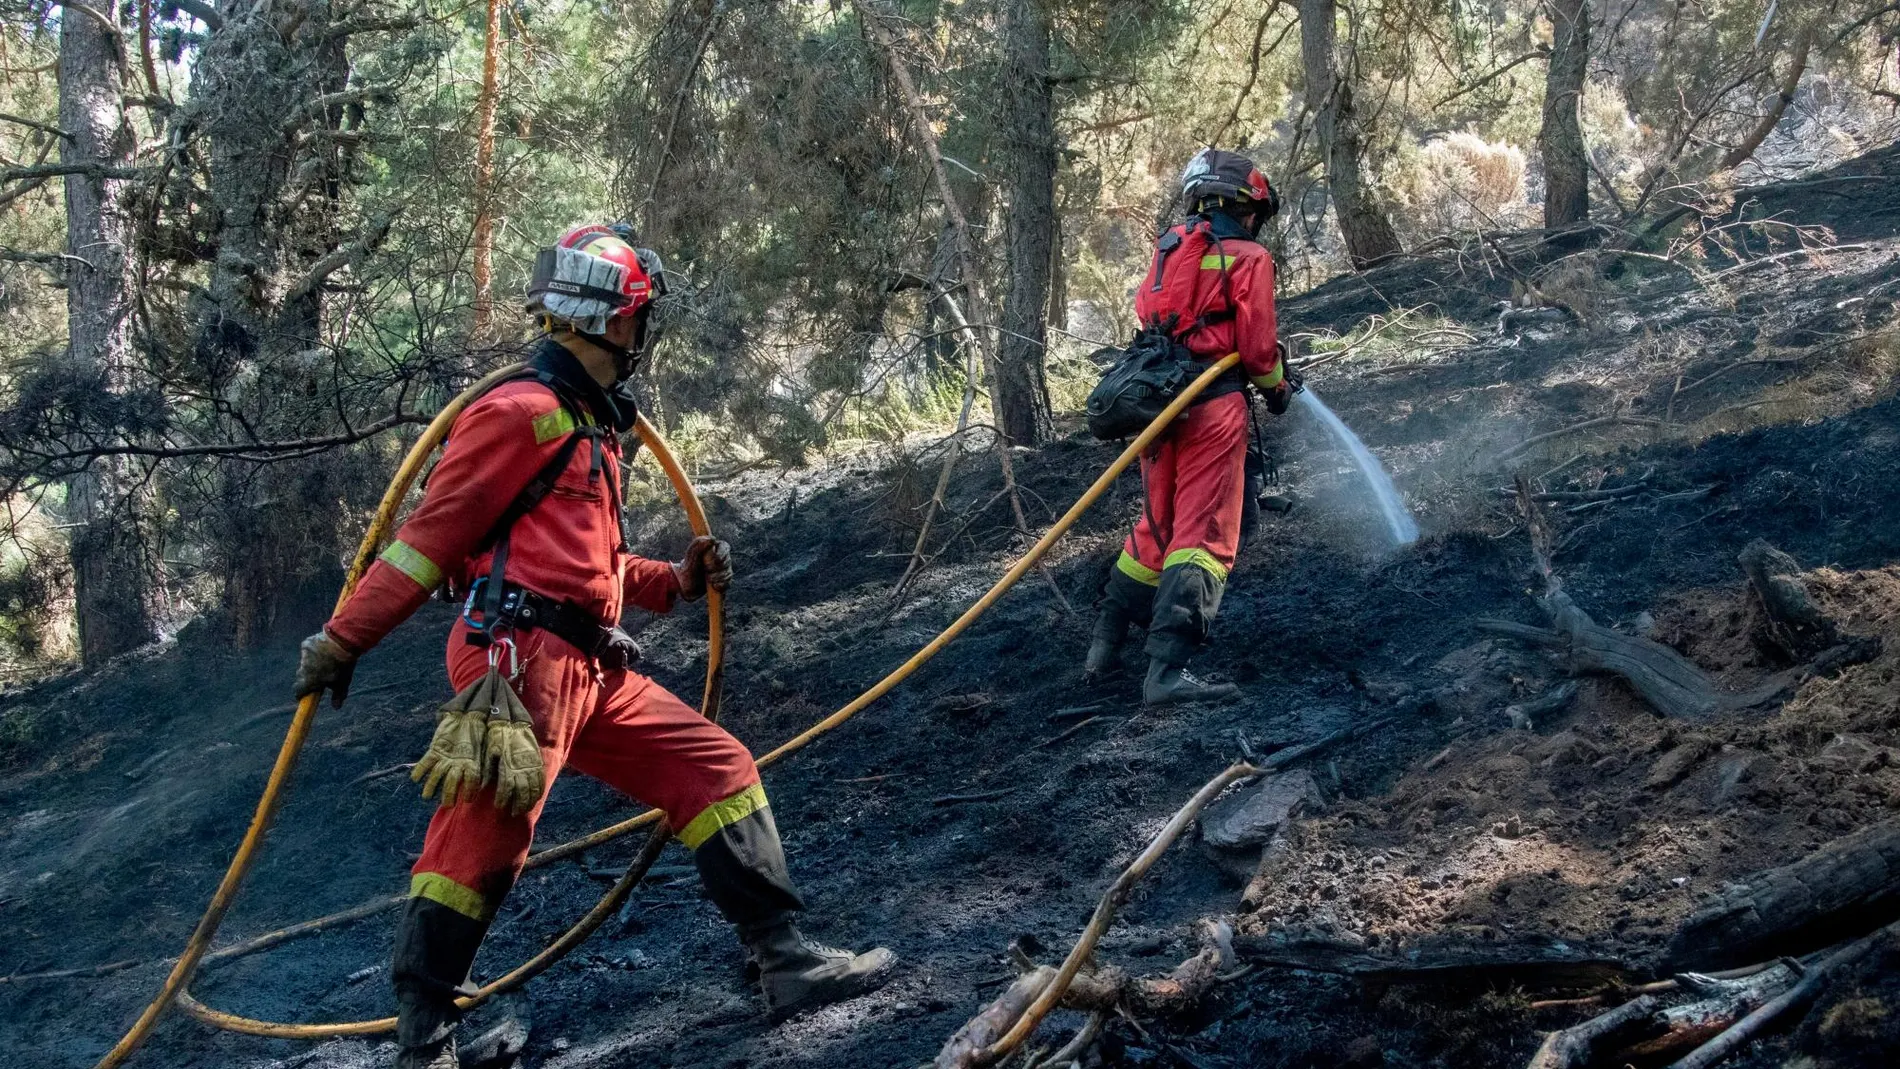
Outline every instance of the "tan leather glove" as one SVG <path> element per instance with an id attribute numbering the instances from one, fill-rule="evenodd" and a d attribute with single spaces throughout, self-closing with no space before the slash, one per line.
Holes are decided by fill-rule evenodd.
<path id="1" fill-rule="evenodd" d="M 422 794 L 425 799 L 434 798 L 440 790 L 440 805 L 446 807 L 472 797 L 482 786 L 485 764 L 485 741 L 490 710 L 494 707 L 494 696 L 497 685 L 505 686 L 498 672 L 490 671 L 439 708 L 437 726 L 428 750 L 412 770 L 411 779 L 423 784 Z"/>
<path id="2" fill-rule="evenodd" d="M 539 743 L 534 732 L 531 716 L 510 685 L 497 674 L 498 685 L 495 694 L 495 702 L 486 722 L 484 772 L 483 783 L 495 787 L 495 806 L 516 817 L 526 813 L 538 802 L 545 790 L 545 767 Z"/>
<path id="3" fill-rule="evenodd" d="M 689 601 L 697 600 L 704 595 L 708 586 L 722 593 L 727 589 L 733 574 L 729 544 L 711 536 L 696 536 L 689 545 L 682 561 L 671 564 L 683 598 Z"/>
<path id="4" fill-rule="evenodd" d="M 326 690 L 331 691 L 333 707 L 340 707 L 346 698 L 358 657 L 329 636 L 326 631 L 320 631 L 301 642 L 300 658 L 294 682 L 295 696 L 299 699 L 313 693 L 320 694 Z"/>

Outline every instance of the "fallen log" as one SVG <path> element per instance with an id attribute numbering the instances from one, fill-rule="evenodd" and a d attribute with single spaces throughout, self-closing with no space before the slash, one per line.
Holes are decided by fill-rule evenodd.
<path id="1" fill-rule="evenodd" d="M 1631 1037 L 1656 1030 L 1659 1026 L 1656 1013 L 1657 1001 L 1654 996 L 1644 995 L 1611 1011 L 1572 1027 L 1549 1033 L 1525 1069 L 1583 1069 L 1593 1063 L 1598 1057 L 1626 1044 Z"/>
<path id="2" fill-rule="evenodd" d="M 1542 944 L 1531 946 L 1479 946 L 1414 950 L 1401 957 L 1374 954 L 1340 944 L 1287 940 L 1270 935 L 1236 935 L 1234 943 L 1238 955 L 1250 964 L 1347 976 L 1367 983 L 1387 985 L 1427 985 L 1458 989 L 1526 987 L 1588 991 L 1625 984 L 1633 970 L 1619 961 L 1577 956 L 1574 952 Z"/>
<path id="3" fill-rule="evenodd" d="M 1809 951 L 1832 944 L 1900 916 L 1900 820 L 1890 820 L 1847 835 L 1786 866 L 1767 870 L 1725 889 L 1714 900 L 1681 923 L 1665 950 L 1664 963 L 1671 972 L 1692 967 L 1719 967 Z"/>
<path id="4" fill-rule="evenodd" d="M 1802 979 L 1789 990 L 1747 1015 L 1733 1026 L 1672 1065 L 1669 1069 L 1708 1069 L 1734 1053 L 1789 1011 L 1809 1005 L 1819 994 L 1828 981 L 1830 973 L 1859 961 L 1881 941 L 1900 934 L 1900 924 L 1894 924 L 1868 935 L 1838 950 L 1812 967 Z"/>

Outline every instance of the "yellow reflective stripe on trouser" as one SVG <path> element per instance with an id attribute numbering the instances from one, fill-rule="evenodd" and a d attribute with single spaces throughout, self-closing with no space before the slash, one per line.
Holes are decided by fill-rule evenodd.
<path id="1" fill-rule="evenodd" d="M 425 590 L 432 590 L 441 584 L 442 570 L 426 556 L 404 542 L 397 540 L 390 543 L 382 553 L 380 559 L 411 579 Z"/>
<path id="2" fill-rule="evenodd" d="M 532 424 L 537 446 L 571 433 L 576 430 L 576 424 L 572 414 L 563 405 L 534 418 Z"/>
<path id="3" fill-rule="evenodd" d="M 1281 385 L 1285 379 L 1285 367 L 1284 362 L 1276 362 L 1273 370 L 1266 374 L 1252 377 L 1253 385 L 1263 389 L 1273 389 Z"/>
<path id="4" fill-rule="evenodd" d="M 1164 568 L 1171 568 L 1181 565 L 1193 565 L 1201 568 L 1223 582 L 1228 578 L 1228 568 L 1220 563 L 1213 555 L 1204 549 L 1192 548 L 1176 550 L 1168 554 L 1164 562 Z"/>
<path id="5" fill-rule="evenodd" d="M 1224 256 L 1216 254 L 1203 255 L 1200 266 L 1204 270 L 1220 270 L 1232 267 L 1236 260 L 1234 256 Z"/>
<path id="6" fill-rule="evenodd" d="M 488 920 L 490 915 L 483 895 L 438 873 L 418 873 L 413 875 L 409 894 L 411 898 L 424 898 L 438 903 L 450 909 L 476 920 Z"/>
<path id="7" fill-rule="evenodd" d="M 1124 574 L 1140 583 L 1154 587 L 1159 584 L 1160 573 L 1146 567 L 1124 549 L 1116 563 L 1116 567 Z"/>
<path id="8" fill-rule="evenodd" d="M 733 824 L 767 807 L 768 803 L 762 784 L 754 784 L 737 794 L 708 806 L 676 834 L 678 838 L 688 849 L 695 849 L 723 828 Z"/>

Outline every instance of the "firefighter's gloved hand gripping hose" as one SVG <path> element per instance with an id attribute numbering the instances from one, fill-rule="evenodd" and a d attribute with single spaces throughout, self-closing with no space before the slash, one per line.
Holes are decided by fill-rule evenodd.
<path id="1" fill-rule="evenodd" d="M 390 1032 L 396 1019 L 318 1024 L 294 1024 L 253 1020 L 207 1008 L 185 990 L 254 861 L 315 716 L 320 693 L 312 693 L 300 701 L 250 825 L 206 911 L 159 992 L 127 1034 L 98 1062 L 94 1069 L 114 1069 L 125 1062 L 151 1032 L 161 1014 L 175 1000 L 194 1017 L 223 1029 L 270 1037 L 313 1039 Z M 757 760 L 763 769 L 839 726 L 888 693 L 962 633 L 1029 571 L 1084 513 L 1196 397 L 1239 360 L 1231 354 L 1209 366 L 1175 398 L 998 582 L 934 639 L 886 677 L 841 708 Z M 656 827 L 621 879 L 582 919 L 532 959 L 458 1002 L 466 1009 L 527 982 L 588 938 L 623 902 L 658 857 L 669 834 L 657 811 L 650 811 L 537 854 L 530 864 L 571 856 L 613 840 L 651 823 Z M 394 527 L 396 515 L 410 487 L 463 408 L 495 384 L 521 370 L 514 365 L 489 374 L 449 403 L 422 434 L 395 475 L 361 544 L 337 601 L 340 608 Z M 642 416 L 635 429 L 673 483 L 696 536 L 709 534 L 709 527 L 689 479 L 654 428 Z M 709 627 L 708 672 L 701 713 L 717 719 L 723 675 L 723 603 L 717 589 L 707 593 Z"/>

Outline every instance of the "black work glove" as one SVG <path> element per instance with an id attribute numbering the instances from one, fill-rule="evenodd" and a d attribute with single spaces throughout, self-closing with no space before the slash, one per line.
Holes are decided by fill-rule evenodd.
<path id="1" fill-rule="evenodd" d="M 631 669 L 642 658 L 642 651 L 636 640 L 622 628 L 617 626 L 610 629 L 598 656 L 599 665 L 603 671 L 622 671 Z"/>
<path id="2" fill-rule="evenodd" d="M 1275 345 L 1284 380 L 1277 386 L 1262 390 L 1269 411 L 1276 416 L 1284 414 L 1290 405 L 1291 396 L 1303 388 L 1303 381 L 1291 364 L 1289 351 L 1284 341 L 1276 341 Z"/>
<path id="3" fill-rule="evenodd" d="M 722 593 L 727 589 L 733 574 L 729 544 L 711 536 L 696 536 L 689 545 L 683 560 L 672 565 L 682 598 L 688 601 L 697 600 L 704 595 L 708 586 Z"/>
<path id="4" fill-rule="evenodd" d="M 312 693 L 320 694 L 326 690 L 331 691 L 333 707 L 340 707 L 345 700 L 352 679 L 357 657 L 329 636 L 326 631 L 320 631 L 301 642 L 300 659 L 294 683 L 296 697 L 300 699 Z"/>

